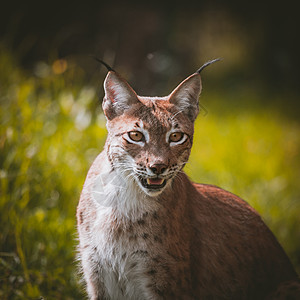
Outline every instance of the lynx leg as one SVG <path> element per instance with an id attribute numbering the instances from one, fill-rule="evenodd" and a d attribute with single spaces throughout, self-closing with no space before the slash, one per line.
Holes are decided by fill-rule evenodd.
<path id="1" fill-rule="evenodd" d="M 104 285 L 101 279 L 102 278 L 101 273 L 101 269 L 95 258 L 95 255 L 89 255 L 83 254 L 81 259 L 85 282 L 86 282 L 88 295 L 89 295 L 89 299 L 94 300 L 99 300 L 108 299 L 107 295 L 106 294 Z"/>

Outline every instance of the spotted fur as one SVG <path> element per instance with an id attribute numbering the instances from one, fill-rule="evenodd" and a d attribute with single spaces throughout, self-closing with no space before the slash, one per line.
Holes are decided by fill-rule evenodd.
<path id="1" fill-rule="evenodd" d="M 110 70 L 105 81 L 105 97 L 103 103 L 103 109 L 107 119 L 108 136 L 103 152 L 98 156 L 88 172 L 78 207 L 77 216 L 79 239 L 79 256 L 90 299 L 262 299 L 279 295 L 283 300 L 285 294 L 297 298 L 299 294 L 299 283 L 297 275 L 283 250 L 255 210 L 237 196 L 214 186 L 195 184 L 190 181 L 182 170 L 189 157 L 194 133 L 194 121 L 199 111 L 198 100 L 201 90 L 201 80 L 198 72 L 185 79 L 168 97 L 140 97 L 134 91 L 116 72 Z"/>

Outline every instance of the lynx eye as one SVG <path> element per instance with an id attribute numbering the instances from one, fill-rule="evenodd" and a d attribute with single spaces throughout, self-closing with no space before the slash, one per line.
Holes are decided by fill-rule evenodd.
<path id="1" fill-rule="evenodd" d="M 169 138 L 169 142 L 178 142 L 182 140 L 184 136 L 184 133 L 180 132 L 174 132 L 170 134 Z"/>
<path id="2" fill-rule="evenodd" d="M 131 131 L 133 132 L 129 132 L 128 135 L 130 139 L 136 142 L 142 141 L 144 139 L 144 135 L 141 132 L 137 131 Z"/>

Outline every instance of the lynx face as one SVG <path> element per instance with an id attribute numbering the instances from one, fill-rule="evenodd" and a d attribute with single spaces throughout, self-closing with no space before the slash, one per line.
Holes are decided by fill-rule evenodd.
<path id="1" fill-rule="evenodd" d="M 194 121 L 198 113 L 198 99 L 201 88 L 200 74 L 194 74 L 183 82 L 167 97 L 140 97 L 133 90 L 119 75 L 110 71 L 105 81 L 105 95 L 103 107 L 107 120 L 108 137 L 107 141 L 109 158 L 113 168 L 126 178 L 134 179 L 143 192 L 151 196 L 155 196 L 161 193 L 165 188 L 171 184 L 172 180 L 184 166 L 189 157 L 193 139 Z"/>
<path id="2" fill-rule="evenodd" d="M 109 155 L 113 164 L 114 168 L 133 178 L 138 184 L 143 191 L 149 195 L 156 195 L 162 191 L 171 181 L 187 162 L 192 144 L 193 128 L 193 123 L 181 114 L 176 114 L 160 100 L 143 99 L 145 104 L 142 104 L 131 112 L 126 113 L 110 122 L 109 127 L 109 131 L 111 146 L 110 145 Z"/>

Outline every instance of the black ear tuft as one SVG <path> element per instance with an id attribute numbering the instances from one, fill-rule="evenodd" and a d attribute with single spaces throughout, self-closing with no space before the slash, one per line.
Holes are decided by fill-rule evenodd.
<path id="1" fill-rule="evenodd" d="M 203 69 L 212 64 L 221 60 L 222 60 L 222 58 L 218 58 L 207 62 L 196 71 L 196 73 L 200 74 Z"/>
<path id="2" fill-rule="evenodd" d="M 94 56 L 91 57 L 96 60 L 96 61 L 100 63 L 106 67 L 108 71 L 112 71 L 115 72 L 115 70 L 107 64 L 107 63 L 100 59 Z"/>

